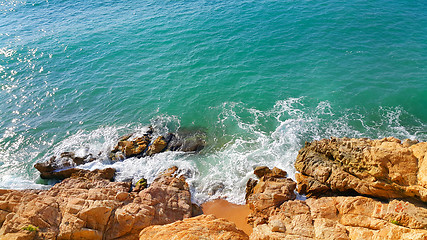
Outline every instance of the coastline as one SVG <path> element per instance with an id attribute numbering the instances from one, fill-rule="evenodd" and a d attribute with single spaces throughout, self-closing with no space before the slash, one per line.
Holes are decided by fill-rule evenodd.
<path id="1" fill-rule="evenodd" d="M 325 139 L 308 143 L 300 150 L 295 166 L 299 172 L 296 176 L 297 182 L 287 177 L 287 173 L 277 168 L 257 167 L 254 172 L 258 179 L 250 179 L 247 184 L 246 193 L 247 205 L 235 205 L 221 199 L 205 203 L 200 207 L 191 202 L 190 190 L 184 176 L 179 174 L 179 168 L 172 168 L 163 173 L 149 186 L 132 187 L 130 182 L 111 182 L 115 169 L 90 171 L 82 170 L 74 172 L 64 180 L 48 190 L 0 190 L 0 239 L 136 239 L 164 239 L 166 233 L 181 237 L 205 234 L 213 239 L 221 239 L 231 235 L 233 239 L 287 239 L 291 237 L 311 239 L 427 239 L 427 143 L 408 140 L 403 141 L 390 137 L 378 140 L 341 138 Z M 308 197 L 305 201 L 296 200 L 295 190 Z"/>

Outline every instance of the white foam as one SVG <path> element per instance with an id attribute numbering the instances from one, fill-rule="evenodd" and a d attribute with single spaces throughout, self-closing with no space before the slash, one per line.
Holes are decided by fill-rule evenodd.
<path id="1" fill-rule="evenodd" d="M 10 175 L 6 175 L 0 176 L 0 188 L 3 189 L 16 189 L 20 190 L 25 189 L 36 189 L 40 190 L 44 189 L 48 189 L 50 186 L 46 185 L 38 184 L 31 180 L 23 178 L 20 176 L 14 175 Z"/>
<path id="2" fill-rule="evenodd" d="M 401 117 L 409 115 L 399 108 L 380 108 L 378 114 L 382 118 L 381 122 L 373 122 L 356 110 L 342 110 L 336 109 L 327 101 L 318 102 L 313 108 L 305 98 L 291 98 L 277 102 L 271 109 L 263 111 L 249 107 L 242 103 L 228 102 L 210 110 L 217 111 L 216 121 L 212 121 L 212 125 L 207 128 L 208 134 L 208 146 L 198 154 L 191 154 L 179 152 L 163 152 L 152 157 L 138 158 L 130 158 L 120 162 L 111 163 L 107 157 L 109 152 L 120 136 L 129 133 L 135 133 L 133 137 L 144 133 L 148 130 L 146 125 L 138 124 L 119 126 L 105 126 L 92 131 L 82 130 L 62 141 L 46 154 L 45 158 L 67 151 L 73 151 L 80 157 L 88 154 L 99 155 L 99 160 L 78 167 L 91 170 L 112 167 L 117 169 L 116 181 L 123 181 L 130 180 L 134 183 L 144 176 L 150 184 L 159 173 L 172 166 L 178 166 L 182 174 L 185 174 L 192 191 L 193 201 L 200 203 L 211 199 L 224 198 L 235 203 L 243 203 L 246 183 L 249 178 L 255 177 L 252 172 L 256 166 L 265 165 L 269 167 L 278 167 L 288 172 L 289 177 L 294 178 L 295 170 L 293 165 L 299 150 L 305 142 L 333 136 L 342 137 L 360 137 L 381 138 L 387 136 L 395 136 L 402 139 L 407 138 L 426 140 L 425 126 L 421 123 L 409 129 L 401 123 Z M 177 116 L 159 115 L 151 120 L 150 124 L 155 128 L 155 136 L 177 131 L 181 128 L 181 122 Z M 18 186 L 6 179 L 1 181 L 3 185 Z"/>

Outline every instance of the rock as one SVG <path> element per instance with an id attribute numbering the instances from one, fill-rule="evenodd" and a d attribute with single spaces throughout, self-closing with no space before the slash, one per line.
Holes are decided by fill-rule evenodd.
<path id="1" fill-rule="evenodd" d="M 138 192 L 146 188 L 147 188 L 147 180 L 144 178 L 142 178 L 138 181 L 137 181 L 133 190 L 133 191 Z"/>
<path id="2" fill-rule="evenodd" d="M 254 174 L 259 178 L 265 177 L 280 178 L 286 178 L 287 174 L 287 172 L 276 167 L 272 168 L 274 169 L 269 169 L 268 167 L 264 166 L 259 166 L 254 169 Z"/>
<path id="3" fill-rule="evenodd" d="M 172 151 L 195 152 L 199 152 L 205 147 L 206 143 L 206 133 L 200 130 L 181 129 L 175 134 L 170 133 L 166 138 L 168 143 L 167 150 Z"/>
<path id="4" fill-rule="evenodd" d="M 247 194 L 247 203 L 249 207 L 253 212 L 249 217 L 249 222 L 256 225 L 263 221 L 264 217 L 268 216 L 268 212 L 275 208 L 279 206 L 284 202 L 288 200 L 292 200 L 296 198 L 294 191 L 296 187 L 296 183 L 292 180 L 283 176 L 283 171 L 274 170 L 275 174 L 269 169 L 265 169 L 261 171 L 265 174 L 258 174 L 263 177 L 257 182 L 253 180 L 248 181 L 246 190 Z M 256 220 L 259 222 L 252 223 Z"/>
<path id="5" fill-rule="evenodd" d="M 402 200 L 391 200 L 386 202 L 364 196 L 337 196 L 310 198 L 305 201 L 295 200 L 291 197 L 280 203 L 275 203 L 270 196 L 283 194 L 283 188 L 275 187 L 279 178 L 269 176 L 271 172 L 264 168 L 261 178 L 249 196 L 249 205 L 253 211 L 248 217 L 248 221 L 254 227 L 250 240 L 273 239 L 392 239 L 423 239 L 427 239 L 427 208 L 423 202 L 412 203 Z M 320 165 L 315 170 L 318 174 L 327 172 Z M 413 150 L 416 156 L 422 154 L 421 147 Z M 306 188 L 315 187 L 316 182 L 311 185 L 307 185 Z M 305 182 L 313 181 L 310 176 Z M 415 147 L 419 144 L 412 144 L 411 148 Z"/>
<path id="6" fill-rule="evenodd" d="M 265 175 L 271 173 L 271 170 L 266 166 L 259 166 L 254 169 L 254 173 L 258 178 L 262 178 Z"/>
<path id="7" fill-rule="evenodd" d="M 116 170 L 113 168 L 106 168 L 101 170 L 97 169 L 92 171 L 81 169 L 76 169 L 76 172 L 72 173 L 70 177 L 75 178 L 97 179 L 105 179 L 111 181 L 114 179 L 115 174 Z"/>
<path id="8" fill-rule="evenodd" d="M 218 219 L 211 215 L 201 215 L 201 216 L 185 219 L 174 223 L 161 226 L 150 226 L 141 231 L 139 240 L 153 240 L 157 239 L 161 240 L 166 239 L 210 239 L 214 240 L 219 239 L 223 239 L 244 240 L 249 238 L 243 231 L 236 228 L 235 224 L 223 219 Z"/>
<path id="9" fill-rule="evenodd" d="M 245 199 L 247 203 L 249 196 L 253 194 L 253 190 L 256 185 L 257 185 L 258 182 L 259 181 L 251 178 L 247 181 L 246 186 L 246 190 Z"/>
<path id="10" fill-rule="evenodd" d="M 146 153 L 147 156 L 151 156 L 157 153 L 159 153 L 163 151 L 166 148 L 167 144 L 168 144 L 163 136 L 159 136 L 148 148 L 147 152 Z"/>
<path id="11" fill-rule="evenodd" d="M 253 221 L 260 223 L 254 226 L 253 232 L 249 238 L 253 240 L 264 239 L 403 239 L 427 239 L 427 212 L 426 208 L 417 206 L 404 201 L 394 200 L 388 203 L 384 203 L 370 198 L 357 196 L 359 197 L 323 197 L 316 199 L 312 198 L 305 201 L 294 200 L 286 201 L 279 207 L 271 211 L 263 221 Z"/>
<path id="12" fill-rule="evenodd" d="M 120 239 L 138 239 L 139 232 L 146 227 L 155 224 L 166 224 L 192 216 L 193 207 L 191 201 L 191 197 L 188 186 L 183 177 L 177 177 L 177 168 L 172 168 L 161 175 L 147 188 L 138 193 L 130 192 L 131 182 L 111 182 L 104 178 L 110 178 L 106 172 L 112 171 L 107 169 L 90 172 L 81 171 L 55 185 L 50 190 L 23 190 L 0 190 L 0 239 Z M 30 224 L 38 228 L 38 232 L 32 232 L 22 229 Z"/>
<path id="13" fill-rule="evenodd" d="M 129 140 L 129 139 L 132 135 L 124 137 L 122 137 L 115 147 L 113 149 L 111 152 L 110 156 L 114 162 L 115 161 L 122 160 L 123 157 L 127 158 L 135 156 L 142 155 L 147 148 L 150 143 L 151 139 L 151 135 L 147 134 L 144 135 L 133 140 Z"/>
<path id="14" fill-rule="evenodd" d="M 60 157 L 52 156 L 47 162 L 37 163 L 33 166 L 40 172 L 40 177 L 46 179 L 59 179 L 61 180 L 70 177 L 74 173 L 78 171 L 75 167 L 82 164 L 91 162 L 97 159 L 90 154 L 83 157 L 76 157 L 73 152 L 65 152 L 61 153 Z"/>
<path id="15" fill-rule="evenodd" d="M 318 195 L 328 191 L 335 192 L 341 192 L 354 191 L 358 193 L 386 199 L 397 198 L 415 198 L 427 202 L 427 163 L 426 159 L 427 143 L 423 142 L 419 143 L 406 141 L 403 145 L 398 139 L 390 137 L 379 140 L 340 138 L 325 139 L 306 144 L 304 148 L 299 151 L 295 166 L 300 173 L 295 175 L 298 182 L 298 190 L 301 194 Z"/>
<path id="16" fill-rule="evenodd" d="M 261 211 L 270 207 L 275 207 L 280 205 L 285 201 L 295 199 L 295 195 L 294 190 L 296 187 L 296 183 L 290 179 L 281 176 L 276 178 L 276 175 L 269 176 L 268 172 L 271 173 L 271 171 L 265 171 L 267 174 L 262 177 L 252 189 L 250 192 L 252 192 L 248 197 L 247 203 L 248 203 L 250 208 L 255 211 Z"/>

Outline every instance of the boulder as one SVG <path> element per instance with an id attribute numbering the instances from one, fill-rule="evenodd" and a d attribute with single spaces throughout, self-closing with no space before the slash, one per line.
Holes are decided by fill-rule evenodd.
<path id="1" fill-rule="evenodd" d="M 140 240 L 149 240 L 180 239 L 200 239 L 213 240 L 222 239 L 245 240 L 249 238 L 243 231 L 236 228 L 235 224 L 223 219 L 218 219 L 211 215 L 199 215 L 201 216 L 186 219 L 169 224 L 160 226 L 150 226 L 141 231 L 139 237 Z"/>
<path id="2" fill-rule="evenodd" d="M 327 192 L 340 192 L 344 193 L 354 191 L 360 194 L 368 195 L 385 199 L 398 198 L 413 198 L 427 202 L 427 162 L 426 158 L 427 148 L 427 142 L 416 143 L 408 140 L 402 143 L 399 139 L 388 137 L 380 140 L 339 138 L 324 139 L 308 143 L 300 150 L 295 163 L 296 170 L 300 172 L 295 175 L 298 182 L 298 192 L 307 196 L 323 194 Z"/>
<path id="3" fill-rule="evenodd" d="M 112 171 L 107 169 L 91 172 L 81 171 L 55 185 L 51 189 L 38 191 L 32 190 L 0 190 L 0 239 L 134 239 L 138 238 L 139 232 L 146 227 L 155 224 L 166 224 L 192 216 L 193 208 L 189 188 L 184 178 L 177 176 L 177 168 L 171 168 L 156 179 L 149 188 L 142 190 L 138 193 L 130 191 L 131 183 L 125 182 L 112 182 L 108 180 Z M 35 226 L 39 231 L 30 231 L 23 229 L 30 225 Z"/>
<path id="4" fill-rule="evenodd" d="M 138 192 L 139 192 L 144 189 L 147 188 L 147 180 L 145 178 L 141 178 L 141 179 L 137 181 L 133 190 L 133 191 Z"/>
<path id="5" fill-rule="evenodd" d="M 148 148 L 146 154 L 147 156 L 151 156 L 158 153 L 162 152 L 166 148 L 167 144 L 168 144 L 166 140 L 163 136 L 158 136 Z"/>
<path id="6" fill-rule="evenodd" d="M 78 157 L 72 152 L 62 152 L 59 157 L 53 156 L 47 161 L 41 163 L 37 163 L 33 166 L 40 172 L 40 177 L 46 179 L 52 179 L 52 178 L 61 180 L 70 177 L 74 173 L 78 171 L 75 167 L 95 160 L 97 159 L 90 154 L 83 157 Z"/>
<path id="7" fill-rule="evenodd" d="M 263 221 L 263 216 L 268 215 L 268 212 L 275 208 L 279 206 L 284 202 L 288 200 L 292 200 L 296 198 L 294 191 L 296 187 L 296 183 L 292 180 L 286 177 L 286 173 L 276 167 L 273 171 L 267 168 L 262 168 L 264 170 L 260 171 L 256 171 L 261 168 L 256 168 L 255 170 L 260 177 L 261 175 L 261 179 L 257 182 L 250 178 L 247 184 L 247 203 L 249 207 L 253 212 L 249 217 L 249 222 L 253 222 L 254 218 L 258 221 Z"/>
<path id="8" fill-rule="evenodd" d="M 135 138 L 134 140 L 129 140 L 129 138 L 133 135 L 125 135 L 127 136 L 121 138 L 117 144 L 113 149 L 111 152 L 110 156 L 113 161 L 122 160 L 122 158 L 127 158 L 142 155 L 147 148 L 151 141 L 151 135 L 148 134 L 144 134 L 143 136 Z"/>

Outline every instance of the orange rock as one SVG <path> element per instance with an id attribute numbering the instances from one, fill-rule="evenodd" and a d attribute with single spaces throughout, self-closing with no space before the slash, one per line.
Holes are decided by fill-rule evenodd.
<path id="1" fill-rule="evenodd" d="M 199 215 L 201 216 L 186 219 L 162 226 L 150 226 L 141 231 L 139 240 L 149 240 L 180 239 L 203 239 L 210 240 L 224 239 L 243 240 L 247 240 L 248 236 L 241 230 L 238 230 L 234 224 L 224 219 L 218 219 L 211 215 Z"/>
<path id="2" fill-rule="evenodd" d="M 147 226 L 155 224 L 165 224 L 191 217 L 192 212 L 191 199 L 188 185 L 183 178 L 177 178 L 177 168 L 172 168 L 155 180 L 149 188 L 142 190 L 139 194 L 130 192 L 130 183 L 118 182 L 111 182 L 100 177 L 102 170 L 89 173 L 82 172 L 55 185 L 47 191 L 13 190 L 0 190 L 0 239 L 115 239 L 119 238 L 126 239 L 137 239 L 140 231 Z M 22 230 L 30 224 L 36 226 L 40 230 L 34 232 Z"/>
<path id="3" fill-rule="evenodd" d="M 146 154 L 147 156 L 151 156 L 157 153 L 159 153 L 163 151 L 167 146 L 167 143 L 164 137 L 163 136 L 159 136 L 158 138 L 154 140 L 154 141 L 148 148 Z"/>
<path id="4" fill-rule="evenodd" d="M 379 140 L 338 138 L 325 139 L 308 143 L 299 153 L 295 164 L 296 170 L 301 171 L 296 177 L 298 181 L 298 190 L 301 194 L 316 195 L 322 194 L 329 190 L 336 192 L 342 192 L 353 190 L 361 194 L 369 195 L 386 199 L 412 197 L 427 202 L 427 162 L 424 155 L 427 151 L 427 143 L 414 143 L 406 140 L 402 145 L 399 139 L 390 137 Z"/>

